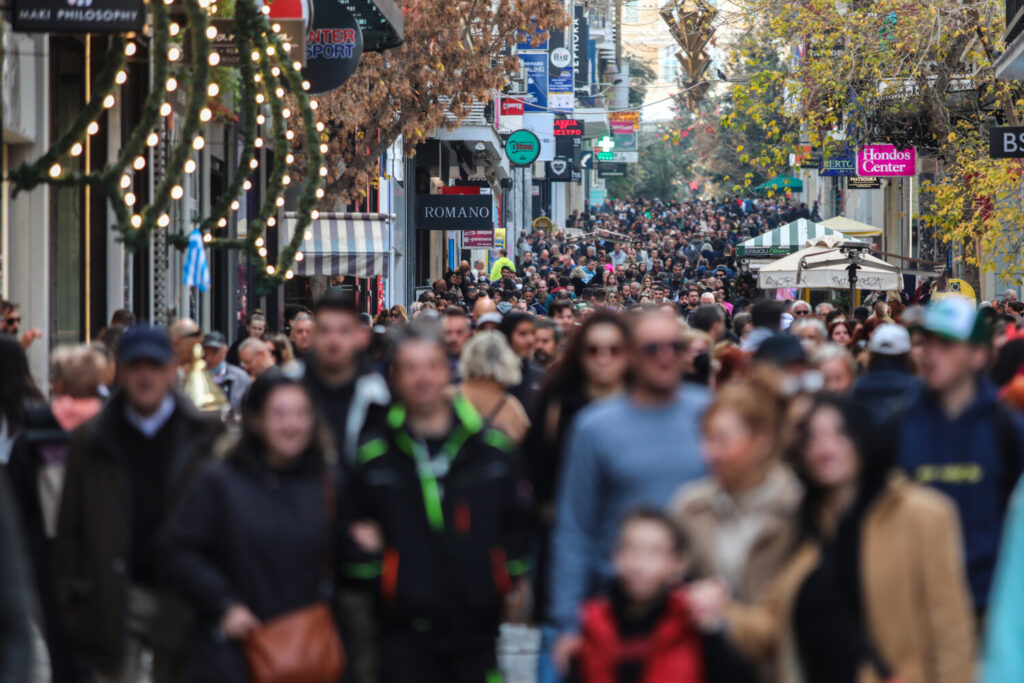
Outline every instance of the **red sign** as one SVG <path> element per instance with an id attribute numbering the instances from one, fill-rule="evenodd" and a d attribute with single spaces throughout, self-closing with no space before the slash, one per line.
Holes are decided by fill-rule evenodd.
<path id="1" fill-rule="evenodd" d="M 269 17 L 276 19 L 309 19 L 309 4 L 308 0 L 273 0 L 270 2 L 266 2 L 270 7 Z"/>
<path id="2" fill-rule="evenodd" d="M 520 116 L 524 115 L 525 105 L 523 99 L 518 99 L 506 97 L 502 97 L 500 100 L 500 114 L 502 117 L 507 116 Z"/>
<path id="3" fill-rule="evenodd" d="M 492 248 L 494 245 L 494 234 L 493 230 L 472 230 L 463 232 L 463 248 Z"/>
<path id="4" fill-rule="evenodd" d="M 582 121 L 574 119 L 555 119 L 553 132 L 555 136 L 579 137 L 583 137 L 583 129 L 584 125 Z"/>

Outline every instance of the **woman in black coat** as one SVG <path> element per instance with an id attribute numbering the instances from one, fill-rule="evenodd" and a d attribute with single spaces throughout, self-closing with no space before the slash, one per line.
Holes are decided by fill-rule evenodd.
<path id="1" fill-rule="evenodd" d="M 333 573 L 335 548 L 332 510 L 336 479 L 325 459 L 316 413 L 305 387 L 274 369 L 252 384 L 243 409 L 243 434 L 225 460 L 213 463 L 202 472 L 169 521 L 164 537 L 166 581 L 194 605 L 198 616 L 188 672 L 190 681 L 247 682 L 250 678 L 242 647 L 246 635 L 262 623 L 327 597 Z"/>

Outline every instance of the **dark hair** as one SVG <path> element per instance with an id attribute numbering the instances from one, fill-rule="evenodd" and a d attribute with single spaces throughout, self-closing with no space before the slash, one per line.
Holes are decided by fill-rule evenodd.
<path id="1" fill-rule="evenodd" d="M 871 314 L 871 309 L 865 306 L 859 306 L 854 309 L 853 316 L 854 320 L 862 324 L 867 321 Z"/>
<path id="2" fill-rule="evenodd" d="M 112 315 L 110 324 L 112 326 L 132 327 L 135 323 L 135 315 L 131 310 L 125 309 L 117 309 Z"/>
<path id="3" fill-rule="evenodd" d="M 725 322 L 725 317 L 724 310 L 717 304 L 702 305 L 694 312 L 693 317 L 692 326 L 697 329 L 709 333 L 716 323 Z"/>
<path id="4" fill-rule="evenodd" d="M 672 550 L 678 556 L 684 555 L 688 549 L 687 539 L 680 525 L 669 515 L 661 509 L 651 506 L 642 506 L 631 509 L 623 516 L 618 528 L 618 536 L 620 540 L 626 528 L 635 523 L 651 523 L 659 525 L 669 534 L 672 544 Z"/>
<path id="5" fill-rule="evenodd" d="M 763 300 L 756 303 L 751 310 L 751 315 L 753 326 L 761 328 L 766 328 L 772 330 L 779 330 L 781 323 L 781 318 L 784 308 L 780 302 Z"/>
<path id="6" fill-rule="evenodd" d="M 291 377 L 279 368 L 273 367 L 262 374 L 250 387 L 243 401 L 241 433 L 237 443 L 230 452 L 229 459 L 236 459 L 250 457 L 265 457 L 266 446 L 264 440 L 255 430 L 254 423 L 261 415 L 271 395 L 279 389 L 287 387 L 297 388 L 305 394 L 313 409 L 314 421 L 312 438 L 306 450 L 300 457 L 300 462 L 307 465 L 311 463 L 321 463 L 333 458 L 333 445 L 313 403 L 313 399 L 305 385 L 298 379 Z"/>
<path id="7" fill-rule="evenodd" d="M 576 316 L 576 310 L 573 304 L 567 300 L 560 300 L 556 299 L 551 305 L 548 310 L 549 316 L 553 318 L 561 311 L 567 309 L 572 311 L 573 315 Z"/>
<path id="8" fill-rule="evenodd" d="M 316 302 L 314 309 L 314 316 L 318 316 L 323 312 L 333 312 L 346 313 L 354 316 L 358 316 L 359 310 L 354 294 L 348 292 L 330 291 Z"/>
<path id="9" fill-rule="evenodd" d="M 447 307 L 443 312 L 444 317 L 459 318 L 468 320 L 465 310 L 461 307 L 452 305 Z"/>
<path id="10" fill-rule="evenodd" d="M 544 405 L 548 401 L 575 390 L 582 390 L 586 379 L 583 368 L 583 358 L 585 342 L 590 330 L 599 325 L 611 325 L 617 328 L 623 338 L 624 345 L 629 346 L 632 340 L 632 331 L 630 325 L 620 314 L 607 310 L 597 310 L 586 318 L 582 324 L 573 334 L 562 357 L 549 374 L 542 387 L 537 405 Z"/>
<path id="11" fill-rule="evenodd" d="M 1024 363 L 1024 339 L 1015 339 L 1005 343 L 999 351 L 990 375 L 997 386 L 1002 387 L 1009 383 L 1016 375 Z"/>
<path id="12" fill-rule="evenodd" d="M 24 424 L 27 402 L 45 400 L 30 372 L 26 352 L 14 336 L 0 334 L 0 397 L 0 417 L 5 421 L 8 437 L 19 431 Z"/>

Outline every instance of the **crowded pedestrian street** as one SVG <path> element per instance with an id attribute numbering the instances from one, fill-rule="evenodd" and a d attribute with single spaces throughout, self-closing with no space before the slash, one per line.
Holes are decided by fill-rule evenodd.
<path id="1" fill-rule="evenodd" d="M 16 0 L 0 9 L 0 587 L 0 683 L 1024 683 L 1024 179 L 1024 0 L 792 3 L 787 0 L 521 0 L 515 3 L 465 0 Z"/>

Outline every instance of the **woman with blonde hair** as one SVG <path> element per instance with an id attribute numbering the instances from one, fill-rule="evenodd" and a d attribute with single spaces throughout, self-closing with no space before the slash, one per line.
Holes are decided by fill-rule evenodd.
<path id="1" fill-rule="evenodd" d="M 519 385 L 522 379 L 522 371 L 519 357 L 514 353 L 503 335 L 495 331 L 483 331 L 471 338 L 462 351 L 459 364 L 459 374 L 463 379 L 457 390 L 470 401 L 483 417 L 485 424 L 502 432 L 516 443 L 522 441 L 530 425 L 530 421 L 525 410 L 519 401 L 507 389 Z"/>

